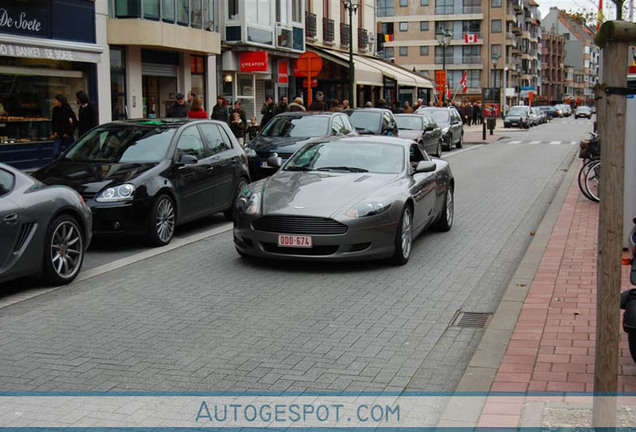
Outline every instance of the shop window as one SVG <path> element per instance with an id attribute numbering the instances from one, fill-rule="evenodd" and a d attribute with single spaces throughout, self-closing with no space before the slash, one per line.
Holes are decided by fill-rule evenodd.
<path id="1" fill-rule="evenodd" d="M 143 11 L 145 19 L 156 20 L 160 20 L 160 5 L 159 0 L 143 0 Z"/>
<path id="2" fill-rule="evenodd" d="M 174 23 L 175 21 L 175 1 L 173 0 L 162 0 L 162 20 L 165 22 Z"/>
<path id="3" fill-rule="evenodd" d="M 204 107 L 206 106 L 205 101 L 205 66 L 206 58 L 203 56 L 191 55 L 190 58 L 191 84 L 191 91 L 195 93 L 202 101 Z"/>

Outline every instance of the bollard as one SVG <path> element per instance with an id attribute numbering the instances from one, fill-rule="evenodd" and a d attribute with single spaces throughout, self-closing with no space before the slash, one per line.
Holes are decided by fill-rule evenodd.
<path id="1" fill-rule="evenodd" d="M 482 140 L 486 141 L 486 122 L 482 122 Z"/>

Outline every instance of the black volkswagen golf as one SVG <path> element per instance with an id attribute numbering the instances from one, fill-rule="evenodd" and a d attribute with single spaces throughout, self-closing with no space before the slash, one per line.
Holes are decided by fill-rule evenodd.
<path id="1" fill-rule="evenodd" d="M 34 176 L 45 184 L 58 184 L 70 186 L 81 194 L 93 212 L 93 233 L 100 234 L 144 235 L 151 245 L 160 246 L 171 242 L 176 225 L 213 213 L 222 212 L 231 220 L 234 201 L 240 191 L 250 180 L 246 156 L 226 123 L 208 120 L 164 119 L 119 121 L 105 124 L 93 129 L 50 164 L 37 171 Z"/>

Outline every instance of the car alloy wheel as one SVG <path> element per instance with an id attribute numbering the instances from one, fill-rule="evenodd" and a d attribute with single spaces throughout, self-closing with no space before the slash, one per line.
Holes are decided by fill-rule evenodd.
<path id="1" fill-rule="evenodd" d="M 48 253 L 45 254 L 45 264 L 44 271 L 45 279 L 50 283 L 54 285 L 61 285 L 71 282 L 78 274 L 82 264 L 84 255 L 84 236 L 78 224 L 74 218 L 68 215 L 62 215 L 55 219 L 51 225 L 47 238 L 47 246 Z"/>
<path id="2" fill-rule="evenodd" d="M 148 235 L 149 243 L 154 246 L 162 246 L 168 244 L 172 239 L 174 235 L 176 214 L 174 205 L 172 199 L 166 195 L 160 195 L 153 205 L 149 220 Z"/>
<path id="3" fill-rule="evenodd" d="M 395 245 L 395 250 L 393 258 L 394 262 L 400 265 L 406 264 L 409 260 L 412 248 L 413 238 L 413 229 L 412 220 L 413 220 L 411 208 L 405 204 L 396 234 Z"/>
<path id="4" fill-rule="evenodd" d="M 454 220 L 454 192 L 453 187 L 449 185 L 445 196 L 445 200 L 441 215 L 440 215 L 438 220 L 433 227 L 435 230 L 445 232 L 450 231 Z"/>

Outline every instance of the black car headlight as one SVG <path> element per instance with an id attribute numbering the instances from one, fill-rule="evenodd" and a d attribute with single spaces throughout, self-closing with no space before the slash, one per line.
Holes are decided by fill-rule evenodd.
<path id="1" fill-rule="evenodd" d="M 111 202 L 130 201 L 132 200 L 135 189 L 134 185 L 130 184 L 124 184 L 117 186 L 108 188 L 102 191 L 95 199 L 98 202 Z"/>
<path id="2" fill-rule="evenodd" d="M 257 156 L 257 155 L 256 151 L 252 148 L 248 146 L 244 148 L 244 150 L 245 154 L 249 157 L 253 157 Z"/>
<path id="3" fill-rule="evenodd" d="M 352 219 L 366 217 L 381 214 L 389 210 L 391 206 L 391 202 L 387 201 L 383 202 L 379 200 L 370 200 L 358 204 L 354 207 L 345 212 L 345 216 Z"/>

